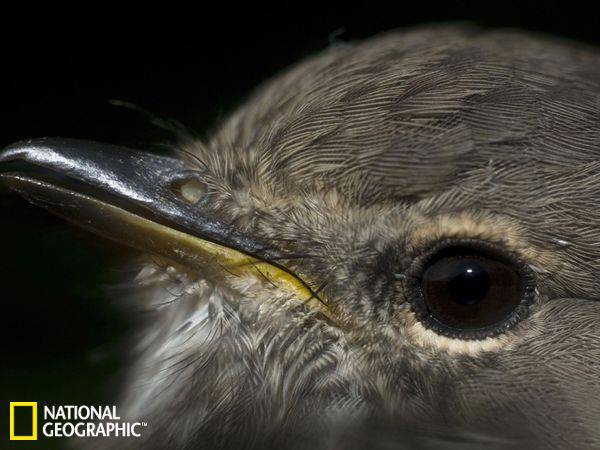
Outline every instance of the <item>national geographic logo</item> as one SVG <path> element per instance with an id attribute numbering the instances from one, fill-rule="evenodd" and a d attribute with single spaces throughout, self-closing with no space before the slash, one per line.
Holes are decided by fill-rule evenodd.
<path id="1" fill-rule="evenodd" d="M 9 425 L 10 429 L 10 440 L 37 440 L 37 402 L 10 402 L 10 421 Z"/>
<path id="2" fill-rule="evenodd" d="M 40 437 L 49 438 L 83 438 L 96 437 L 107 438 L 121 437 L 139 438 L 147 423 L 143 422 L 130 422 L 121 419 L 117 412 L 117 406 L 57 405 L 46 405 L 40 406 L 40 417 L 38 422 L 38 402 L 10 402 L 10 440 L 38 440 L 38 423 L 39 421 Z"/>

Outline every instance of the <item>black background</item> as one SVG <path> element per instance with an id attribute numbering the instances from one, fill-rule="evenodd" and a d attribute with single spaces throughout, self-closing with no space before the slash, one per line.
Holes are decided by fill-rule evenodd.
<path id="1" fill-rule="evenodd" d="M 563 36 L 593 44 L 600 44 L 600 20 L 591 7 L 572 3 L 529 3 L 445 2 L 443 6 L 425 2 L 402 2 L 393 8 L 370 2 L 351 6 L 349 2 L 325 12 L 324 7 L 295 3 L 274 5 L 268 8 L 228 5 L 220 12 L 198 3 L 185 9 L 172 8 L 150 11 L 155 17 L 149 18 L 147 9 L 103 11 L 87 10 L 42 11 L 33 5 L 23 15 L 3 15 L 0 67 L 0 148 L 19 139 L 44 136 L 64 136 L 139 146 L 168 140 L 170 134 L 152 125 L 142 114 L 110 104 L 112 99 L 130 102 L 163 118 L 174 118 L 203 137 L 258 84 L 300 58 L 327 47 L 332 40 L 344 41 L 362 38 L 393 28 L 438 21 L 468 21 L 488 27 L 507 26 Z M 59 404 L 111 402 L 122 365 L 118 346 L 132 319 L 116 312 L 109 286 L 121 278 L 130 253 L 121 247 L 73 228 L 0 188 L 0 288 L 2 353 L 0 379 L 0 448 L 7 444 L 8 400 Z M 56 442 L 45 441 L 43 448 L 54 447 Z M 14 447 L 28 444 L 10 443 Z"/>

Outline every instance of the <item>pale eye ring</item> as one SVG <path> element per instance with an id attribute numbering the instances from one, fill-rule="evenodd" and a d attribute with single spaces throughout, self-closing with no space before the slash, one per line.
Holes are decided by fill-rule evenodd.
<path id="1" fill-rule="evenodd" d="M 416 259 L 409 271 L 409 298 L 413 311 L 424 326 L 444 336 L 465 339 L 481 339 L 500 334 L 511 328 L 527 315 L 534 296 L 534 277 L 530 268 L 515 255 L 497 245 L 475 240 L 449 240 L 438 244 L 424 255 Z"/>

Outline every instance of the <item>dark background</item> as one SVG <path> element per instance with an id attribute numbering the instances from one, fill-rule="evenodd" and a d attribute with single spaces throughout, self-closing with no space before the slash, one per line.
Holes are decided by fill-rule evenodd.
<path id="1" fill-rule="evenodd" d="M 591 8 L 573 3 L 525 3 L 447 2 L 442 6 L 428 2 L 404 3 L 393 9 L 369 2 L 351 7 L 349 3 L 329 11 L 298 3 L 244 11 L 232 3 L 221 12 L 196 3 L 193 10 L 158 10 L 151 21 L 143 9 L 126 16 L 123 10 L 108 11 L 76 10 L 45 12 L 33 7 L 21 15 L 3 15 L 0 48 L 0 148 L 19 139 L 44 136 L 65 136 L 138 146 L 167 141 L 170 133 L 153 126 L 144 115 L 109 103 L 113 99 L 130 102 L 163 118 L 174 118 L 203 137 L 258 84 L 300 58 L 327 47 L 331 42 L 363 38 L 390 29 L 430 22 L 466 20 L 487 27 L 508 26 L 563 36 L 593 44 L 600 44 L 600 20 Z M 8 441 L 8 401 L 37 401 L 43 404 L 111 403 L 123 365 L 118 347 L 131 323 L 131 317 L 118 313 L 109 287 L 121 278 L 131 253 L 109 242 L 74 229 L 0 188 L 0 289 L 2 358 L 0 362 L 0 448 L 24 447 L 32 444 Z M 37 442 L 38 448 L 56 448 L 57 440 Z"/>

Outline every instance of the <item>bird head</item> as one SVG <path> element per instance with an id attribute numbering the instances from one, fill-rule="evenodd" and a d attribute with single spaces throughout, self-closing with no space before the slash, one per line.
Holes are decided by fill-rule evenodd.
<path id="1" fill-rule="evenodd" d="M 426 27 L 332 48 L 301 63 L 264 85 L 205 141 L 190 140 L 174 144 L 170 157 L 103 144 L 63 139 L 41 139 L 19 142 L 1 155 L 2 179 L 14 190 L 68 220 L 150 255 L 133 285 L 136 300 L 152 310 L 142 329 L 121 402 L 128 415 L 153 424 L 141 439 L 101 445 L 139 448 L 236 448 L 522 448 L 586 448 L 600 445 L 600 287 L 600 57 L 592 50 L 564 42 L 515 32 L 487 32 L 455 27 Z"/>

